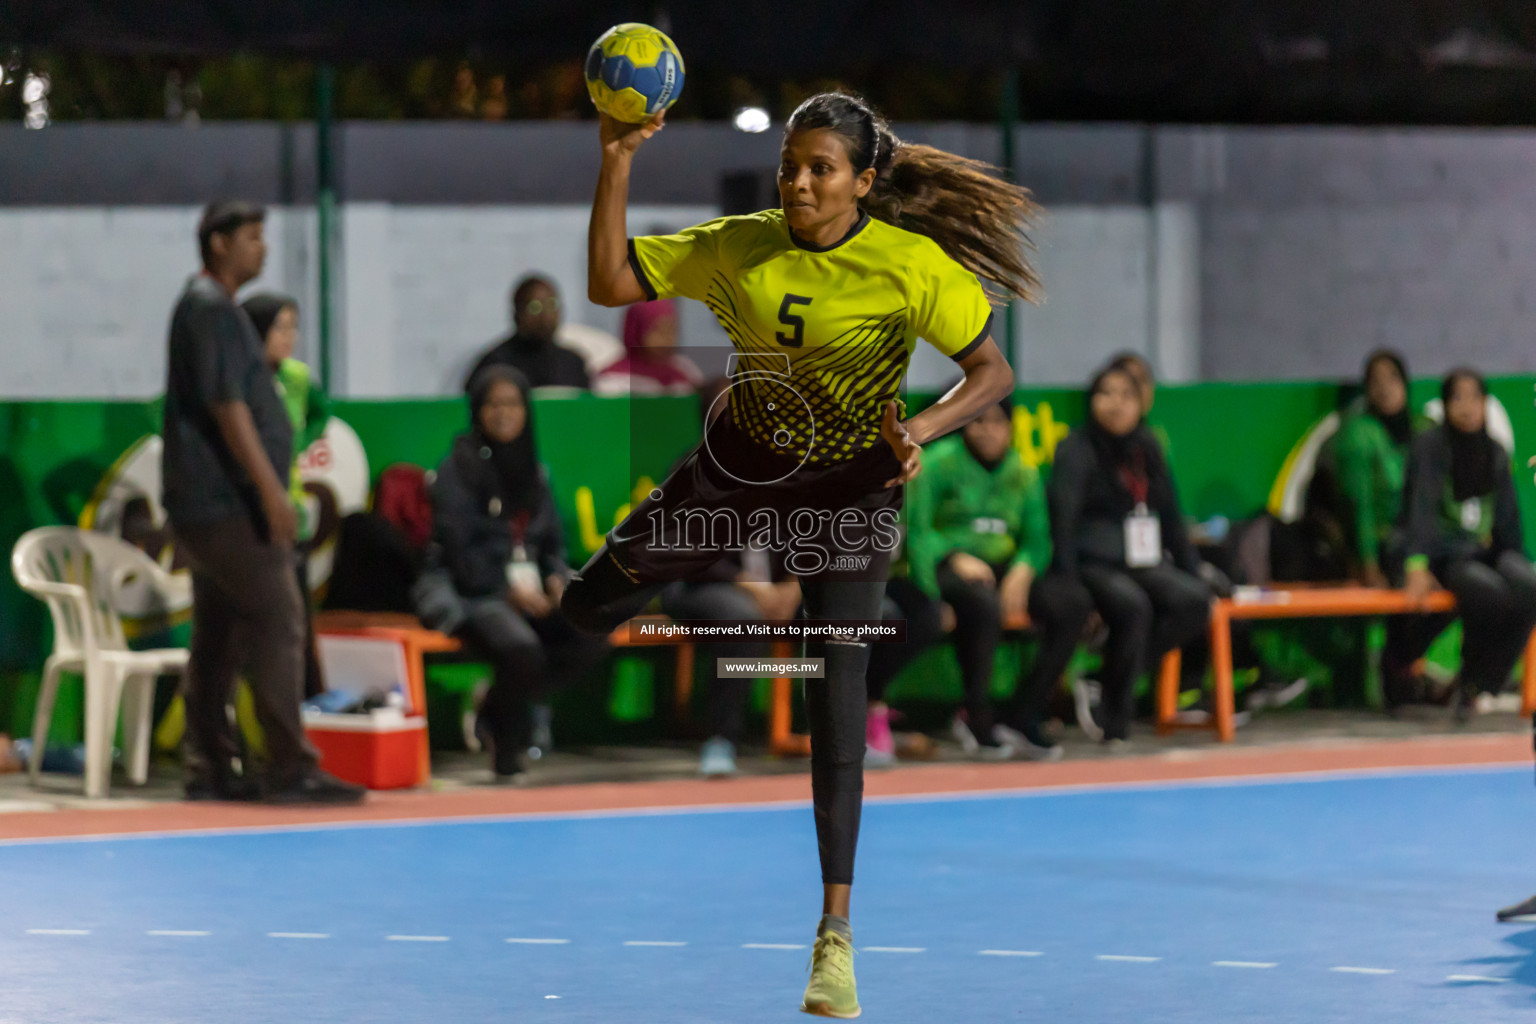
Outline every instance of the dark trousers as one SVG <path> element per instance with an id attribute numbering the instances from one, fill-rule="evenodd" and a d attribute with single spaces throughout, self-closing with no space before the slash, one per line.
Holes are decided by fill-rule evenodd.
<path id="1" fill-rule="evenodd" d="M 1461 677 L 1465 685 L 1487 693 L 1503 690 L 1536 622 L 1536 572 L 1528 560 L 1516 552 L 1506 552 L 1493 559 L 1471 558 L 1435 560 L 1429 567 L 1441 584 L 1455 595 L 1463 625 Z M 1389 620 L 1384 666 L 1388 675 L 1403 674 L 1423 655 L 1438 634 L 1455 618 L 1451 615 L 1395 616 Z"/>
<path id="2" fill-rule="evenodd" d="M 905 622 L 905 639 L 900 642 L 880 642 L 871 645 L 867 682 L 868 699 L 871 703 L 883 701 L 888 684 L 924 650 L 943 638 L 941 605 L 907 577 L 896 577 L 887 582 L 882 608 L 882 619 L 889 621 L 901 620 Z"/>
<path id="3" fill-rule="evenodd" d="M 190 560 L 193 584 L 192 638 L 189 665 L 182 685 L 187 714 L 186 757 L 188 774 L 220 778 L 228 773 L 237 749 L 227 710 L 238 675 L 244 674 L 251 688 L 258 718 L 267 742 L 269 782 L 277 789 L 287 785 L 316 763 L 317 755 L 304 733 L 300 712 L 304 681 L 305 608 L 297 585 L 292 550 L 262 541 L 249 518 L 241 517 L 214 523 L 176 526 L 177 544 Z"/>
<path id="4" fill-rule="evenodd" d="M 1182 647 L 1201 635 L 1209 622 L 1211 593 L 1208 586 L 1197 577 L 1166 562 L 1156 567 L 1135 569 L 1101 563 L 1085 563 L 1080 570 L 1081 578 L 1109 631 L 1101 679 L 1105 739 L 1123 739 L 1127 736 L 1132 712 L 1132 689 L 1136 679 L 1169 650 Z"/>
<path id="5" fill-rule="evenodd" d="M 989 693 L 995 654 L 1002 639 L 1001 607 L 997 584 L 963 579 L 945 562 L 938 567 L 936 575 L 941 598 L 952 607 L 955 615 L 952 643 L 960 669 L 963 689 L 963 705 L 971 732 L 983 743 L 992 744 L 993 712 Z"/>
<path id="6" fill-rule="evenodd" d="M 304 613 L 304 632 L 303 645 L 304 667 L 304 684 L 303 691 L 305 700 L 316 696 L 325 690 L 323 673 L 319 657 L 313 619 L 313 609 L 310 599 L 307 557 L 302 552 L 295 555 L 296 577 Z"/>
<path id="7" fill-rule="evenodd" d="M 1016 728 L 1037 727 L 1045 715 L 1051 698 L 1070 662 L 1094 608 L 1093 599 L 1086 587 L 1079 581 L 1058 573 L 1048 572 L 1031 583 L 1028 611 L 1038 638 L 1036 658 L 1029 674 L 1021 683 L 1015 702 L 1008 715 Z"/>
<path id="8" fill-rule="evenodd" d="M 494 681 L 481 706 L 480 716 L 493 737 L 498 770 L 514 771 L 516 759 L 529 744 L 532 729 L 531 704 L 539 697 L 570 682 L 601 659 L 608 647 L 602 640 L 579 633 L 557 609 L 542 618 L 528 618 L 499 596 L 466 601 L 468 616 L 456 634 L 466 641 L 471 650 L 491 663 Z"/>
<path id="9" fill-rule="evenodd" d="M 735 745 L 740 740 L 746 704 L 753 682 L 750 678 L 727 677 L 717 678 L 716 660 L 720 658 L 767 658 L 771 645 L 761 642 L 737 642 L 699 645 L 708 669 L 709 686 L 708 703 L 708 726 L 711 736 L 723 737 Z M 744 588 L 728 582 L 697 583 L 676 582 L 667 586 L 660 595 L 660 607 L 664 614 L 679 620 L 712 620 L 742 622 L 762 621 L 762 611 L 753 596 Z"/>

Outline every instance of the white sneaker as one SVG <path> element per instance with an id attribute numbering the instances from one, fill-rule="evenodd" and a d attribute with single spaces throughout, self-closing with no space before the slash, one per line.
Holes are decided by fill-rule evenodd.
<path id="1" fill-rule="evenodd" d="M 998 732 L 995 725 L 992 736 L 994 743 L 985 745 L 979 741 L 965 720 L 957 715 L 952 722 L 951 731 L 967 756 L 985 761 L 1008 761 L 1018 754 L 1019 750 Z"/>
<path id="2" fill-rule="evenodd" d="M 724 737 L 716 736 L 706 741 L 702 748 L 699 771 L 701 775 L 707 778 L 725 778 L 737 774 L 734 745 Z"/>
<path id="3" fill-rule="evenodd" d="M 1010 746 L 1026 760 L 1045 762 L 1059 761 L 1065 755 L 1061 745 L 1057 744 L 1042 746 L 1033 742 L 1021 732 L 1003 724 L 997 724 L 994 728 L 994 734 L 1002 743 Z"/>
<path id="4" fill-rule="evenodd" d="M 864 759 L 864 768 L 869 769 L 883 769 L 893 767 L 897 761 L 897 756 L 894 751 L 882 750 L 867 744 Z"/>
<path id="5" fill-rule="evenodd" d="M 532 725 L 529 748 L 527 754 L 530 760 L 539 760 L 552 750 L 552 708 L 546 704 L 534 704 L 531 709 Z"/>
<path id="6" fill-rule="evenodd" d="M 978 752 L 981 745 L 964 719 L 958 715 L 953 718 L 951 725 L 951 732 L 953 736 L 960 745 L 964 753 L 970 756 L 975 756 Z"/>
<path id="7" fill-rule="evenodd" d="M 1072 687 L 1078 725 L 1090 740 L 1097 742 L 1103 739 L 1103 728 L 1096 722 L 1095 713 L 1101 704 L 1102 696 L 1102 688 L 1099 682 L 1080 677 L 1073 680 Z"/>

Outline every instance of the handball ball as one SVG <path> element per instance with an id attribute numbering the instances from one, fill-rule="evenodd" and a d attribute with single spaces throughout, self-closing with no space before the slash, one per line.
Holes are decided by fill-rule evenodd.
<path id="1" fill-rule="evenodd" d="M 632 123 L 643 123 L 675 102 L 684 86 L 684 66 L 680 53 L 671 39 L 656 28 L 640 23 L 622 23 L 608 30 L 590 48 L 584 67 L 587 89 L 597 109 L 617 120 Z"/>

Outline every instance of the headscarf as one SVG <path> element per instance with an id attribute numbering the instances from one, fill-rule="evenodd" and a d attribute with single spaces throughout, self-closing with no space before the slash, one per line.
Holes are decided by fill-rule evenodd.
<path id="1" fill-rule="evenodd" d="M 1442 383 L 1441 394 L 1445 417 L 1443 427 L 1450 445 L 1452 494 L 1453 500 L 1460 502 L 1489 494 L 1496 490 L 1495 468 L 1497 464 L 1498 444 L 1487 432 L 1485 419 L 1483 428 L 1475 432 L 1464 432 L 1452 426 L 1449 414 L 1449 406 L 1457 381 L 1471 379 L 1485 399 L 1487 394 L 1486 382 L 1480 374 L 1468 368 L 1457 368 L 1447 374 Z"/>
<path id="2" fill-rule="evenodd" d="M 1146 474 L 1148 486 L 1148 503 L 1155 506 L 1161 499 L 1163 488 L 1169 485 L 1167 470 L 1161 447 L 1141 419 L 1126 435 L 1115 435 L 1101 425 L 1092 412 L 1092 398 L 1110 375 L 1120 375 L 1128 380 L 1139 404 L 1141 393 L 1135 377 L 1123 366 L 1111 364 L 1098 372 L 1091 381 L 1087 393 L 1088 408 L 1085 423 L 1087 436 L 1103 471 L 1114 479 L 1118 488 L 1129 494 L 1121 470 Z"/>
<path id="3" fill-rule="evenodd" d="M 484 368 L 472 378 L 469 388 L 471 431 L 456 444 L 455 457 L 465 463 L 466 479 L 474 479 L 479 472 L 476 463 L 489 463 L 501 504 L 500 517 L 510 519 L 520 512 L 532 513 L 537 511 L 543 487 L 542 471 L 537 459 L 529 385 L 525 377 L 514 368 L 501 364 L 493 364 Z M 510 442 L 497 442 L 484 433 L 480 424 L 480 414 L 494 385 L 500 382 L 510 383 L 518 389 L 527 407 L 527 416 L 523 430 Z"/>
<path id="4" fill-rule="evenodd" d="M 989 472 L 995 472 L 1009 456 L 1010 452 L 1006 450 L 996 458 L 990 459 L 983 458 L 972 445 L 969 437 L 962 428 L 961 434 L 962 442 L 971 456 Z M 1011 391 L 997 402 L 997 406 L 1001 409 L 1011 425 L 1012 421 L 1013 399 Z"/>
<path id="5" fill-rule="evenodd" d="M 255 327 L 258 335 L 264 345 L 277 317 L 284 308 L 297 308 L 296 300 L 288 296 L 275 293 L 258 293 L 247 298 L 241 305 Z"/>
<path id="6" fill-rule="evenodd" d="M 697 378 L 678 366 L 680 360 L 674 351 L 654 352 L 645 348 L 644 339 L 657 322 L 669 315 L 676 318 L 678 312 L 676 303 L 670 298 L 631 305 L 626 311 L 623 328 L 623 343 L 626 350 L 626 355 L 603 370 L 602 374 L 621 374 L 649 378 L 665 389 L 681 386 L 691 389 L 697 386 Z"/>
<path id="7" fill-rule="evenodd" d="M 1389 415 L 1382 413 L 1367 401 L 1367 411 L 1382 424 L 1394 442 L 1399 445 L 1407 444 L 1412 438 L 1412 419 L 1406 395 L 1410 380 L 1403 357 L 1394 350 L 1382 348 L 1369 353 L 1364 363 L 1362 377 L 1362 388 L 1367 388 L 1372 368 L 1380 361 L 1389 362 L 1395 369 L 1404 387 L 1405 399 L 1403 407 L 1396 413 Z"/>

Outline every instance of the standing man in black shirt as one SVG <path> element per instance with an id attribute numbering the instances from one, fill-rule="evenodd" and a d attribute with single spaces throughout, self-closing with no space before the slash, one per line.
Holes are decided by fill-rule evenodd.
<path id="1" fill-rule="evenodd" d="M 234 772 L 235 746 L 226 711 L 238 673 L 248 678 L 268 747 L 267 799 L 287 803 L 352 803 L 363 799 L 364 790 L 322 773 L 302 727 L 304 608 L 293 568 L 297 521 L 288 490 L 293 428 L 265 363 L 261 339 L 234 297 L 240 287 L 259 275 L 265 259 L 264 210 L 246 202 L 211 203 L 197 229 L 204 270 L 189 281 L 173 313 L 169 336 L 162 475 L 164 503 L 179 545 L 188 555 L 193 575 L 193 634 L 184 690 L 187 718 L 187 796 L 192 799 L 255 799 L 259 794 L 253 772 Z"/>
<path id="2" fill-rule="evenodd" d="M 532 388 L 555 386 L 589 389 L 589 379 L 583 358 L 577 353 L 556 343 L 555 336 L 561 321 L 559 296 L 553 284 L 543 276 L 531 275 L 520 280 L 512 291 L 514 333 L 487 351 L 475 365 L 465 380 L 465 391 L 480 370 L 490 365 L 508 365 L 522 373 Z"/>

